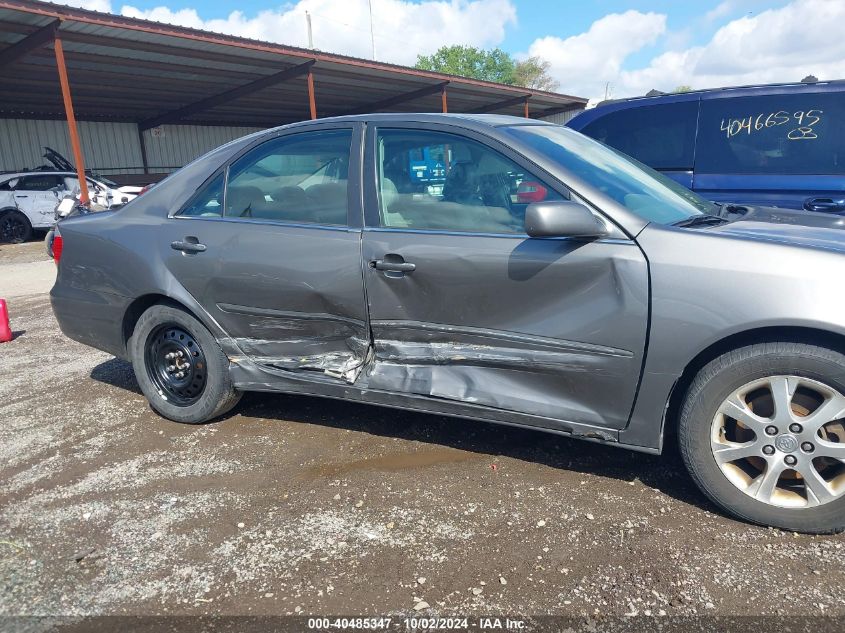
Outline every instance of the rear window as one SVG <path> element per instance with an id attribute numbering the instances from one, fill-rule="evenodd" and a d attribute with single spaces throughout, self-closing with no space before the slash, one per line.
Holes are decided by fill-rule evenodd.
<path id="1" fill-rule="evenodd" d="M 654 169 L 675 170 L 689 170 L 693 169 L 698 101 L 691 101 L 660 105 L 647 105 L 611 112 L 593 121 L 582 129 L 583 133 L 643 162 Z"/>
<path id="2" fill-rule="evenodd" d="M 696 163 L 696 171 L 704 173 L 777 174 L 841 174 L 845 172 L 845 93 L 777 95 L 753 97 L 702 100 Z"/>

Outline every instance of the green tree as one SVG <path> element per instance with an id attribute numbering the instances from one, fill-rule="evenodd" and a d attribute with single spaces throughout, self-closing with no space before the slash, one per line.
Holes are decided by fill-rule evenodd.
<path id="1" fill-rule="evenodd" d="M 690 92 L 694 89 L 691 86 L 687 85 L 680 85 L 676 87 L 670 92 L 675 93 L 683 93 Z"/>
<path id="2" fill-rule="evenodd" d="M 549 91 L 556 91 L 560 84 L 549 75 L 550 63 L 540 57 L 534 56 L 515 63 L 512 82 L 507 82 L 520 86 L 533 89 Z"/>
<path id="3" fill-rule="evenodd" d="M 515 63 L 509 54 L 498 48 L 489 51 L 470 46 L 454 45 L 452 46 L 443 46 L 430 56 L 418 55 L 416 68 L 501 83 L 514 84 Z"/>

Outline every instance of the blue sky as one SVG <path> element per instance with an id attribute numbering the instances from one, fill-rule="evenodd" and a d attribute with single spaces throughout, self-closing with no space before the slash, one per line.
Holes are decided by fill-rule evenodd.
<path id="1" fill-rule="evenodd" d="M 552 33 L 560 35 L 572 35 L 586 31 L 594 21 L 610 13 L 621 13 L 630 9 L 646 12 L 658 12 L 668 14 L 670 30 L 682 31 L 695 23 L 694 43 L 703 43 L 714 33 L 720 22 L 716 20 L 706 21 L 701 18 L 721 4 L 720 0 L 701 1 L 665 0 L 644 0 L 640 1 L 606 0 L 579 1 L 553 0 L 513 0 L 518 16 L 518 23 L 508 27 L 506 39 L 500 44 L 501 48 L 513 53 L 527 50 L 532 41 L 538 37 Z M 204 19 L 225 19 L 235 8 L 232 3 L 215 0 L 174 0 L 170 1 L 154 0 L 129 0 L 128 4 L 145 11 L 165 5 L 174 10 L 196 9 Z M 294 2 L 275 2 L 271 0 L 239 0 L 236 9 L 247 14 L 256 14 L 262 10 L 296 6 Z M 782 2 L 748 0 L 734 3 L 736 10 L 731 10 L 730 15 L 736 16 L 786 4 Z M 639 57 L 648 57 L 649 51 L 642 51 Z"/>
<path id="2" fill-rule="evenodd" d="M 500 47 L 516 56 L 537 55 L 550 63 L 551 73 L 560 85 L 560 91 L 596 99 L 604 96 L 605 90 L 618 97 L 642 94 L 652 88 L 670 90 L 681 84 L 701 88 L 752 83 L 797 81 L 811 73 L 823 79 L 845 78 L 845 38 L 830 37 L 829 25 L 845 23 L 845 0 L 592 0 L 372 0 L 377 60 L 412 65 L 418 54 L 429 54 L 444 44 L 468 44 L 484 48 Z M 211 0 L 63 0 L 68 4 L 298 46 L 306 46 L 305 11 L 312 15 L 315 48 L 361 57 L 373 57 L 369 31 L 368 0 L 296 0 L 282 3 L 269 0 L 242 0 L 236 4 Z"/>

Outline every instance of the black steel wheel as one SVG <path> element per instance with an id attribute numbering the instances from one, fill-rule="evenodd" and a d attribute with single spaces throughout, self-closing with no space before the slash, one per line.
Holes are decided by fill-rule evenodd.
<path id="1" fill-rule="evenodd" d="M 215 338 L 203 324 L 185 310 L 175 305 L 156 304 L 150 307 L 140 316 L 127 343 L 127 348 L 139 386 L 154 410 L 164 417 L 181 423 L 200 424 L 217 418 L 232 409 L 240 399 L 242 393 L 235 389 L 230 376 L 229 361 Z"/>
<path id="2" fill-rule="evenodd" d="M 193 336 L 183 328 L 175 324 L 167 323 L 156 328 L 148 335 L 145 354 L 145 365 L 150 379 L 165 399 L 175 405 L 182 407 L 189 406 L 197 402 L 203 394 L 207 379 L 207 365 L 202 348 Z"/>
<path id="3" fill-rule="evenodd" d="M 12 243 L 21 243 L 27 241 L 32 236 L 32 228 L 31 224 L 26 216 L 18 211 L 11 211 L 0 216 L 0 241 Z"/>

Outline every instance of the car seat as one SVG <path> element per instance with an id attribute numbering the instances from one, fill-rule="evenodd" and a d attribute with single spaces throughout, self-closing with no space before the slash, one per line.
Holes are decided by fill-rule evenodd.
<path id="1" fill-rule="evenodd" d="M 473 158 L 469 149 L 465 144 L 454 144 L 451 149 L 451 163 L 444 184 L 442 195 L 443 200 L 465 204 L 483 204 L 477 194 L 478 185 Z"/>
<path id="2" fill-rule="evenodd" d="M 263 193 L 258 187 L 252 186 L 244 186 L 240 187 L 231 187 L 226 190 L 226 206 L 225 215 L 232 217 L 253 217 L 253 213 L 260 213 L 265 207 L 265 198 Z"/>
<path id="3" fill-rule="evenodd" d="M 324 224 L 347 225 L 347 184 L 345 180 L 336 182 L 324 183 L 312 185 L 306 189 L 307 198 L 311 205 L 313 221 Z"/>
<path id="4" fill-rule="evenodd" d="M 266 208 L 261 217 L 280 221 L 295 222 L 313 222 L 313 216 L 309 199 L 305 191 L 299 186 L 284 186 L 272 193 L 272 202 L 266 204 Z"/>

